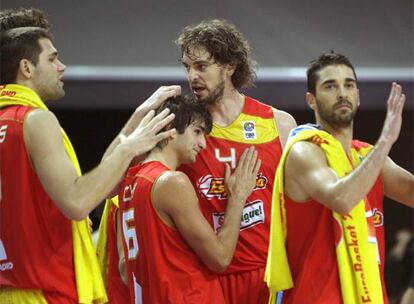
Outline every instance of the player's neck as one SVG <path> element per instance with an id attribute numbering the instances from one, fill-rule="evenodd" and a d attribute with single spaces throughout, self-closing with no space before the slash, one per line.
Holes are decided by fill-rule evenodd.
<path id="1" fill-rule="evenodd" d="M 155 161 L 161 162 L 163 165 L 174 171 L 177 167 L 181 165 L 179 162 L 178 154 L 174 152 L 176 151 L 171 151 L 171 149 L 168 145 L 160 149 L 159 147 L 155 147 L 148 155 L 145 159 L 144 162 Z"/>
<path id="2" fill-rule="evenodd" d="M 350 155 L 352 146 L 353 134 L 353 125 L 352 121 L 349 126 L 343 127 L 336 127 L 332 126 L 327 123 L 318 122 L 318 123 L 322 128 L 324 130 L 331 134 L 334 137 L 340 142 L 341 142 L 342 146 L 347 154 Z"/>
<path id="3" fill-rule="evenodd" d="M 229 125 L 239 116 L 242 111 L 244 104 L 245 96 L 239 92 L 233 87 L 232 88 L 228 88 L 224 90 L 222 98 L 218 102 L 213 105 L 209 107 L 209 111 L 211 114 L 213 122 L 218 125 L 224 127 Z"/>

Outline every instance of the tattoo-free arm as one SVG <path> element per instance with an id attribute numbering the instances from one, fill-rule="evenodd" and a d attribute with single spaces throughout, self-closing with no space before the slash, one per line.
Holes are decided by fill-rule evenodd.
<path id="1" fill-rule="evenodd" d="M 44 188 L 60 210 L 69 218 L 75 220 L 80 220 L 86 217 L 108 194 L 117 184 L 134 156 L 144 153 L 153 148 L 158 141 L 172 135 L 176 130 L 171 130 L 157 134 L 159 130 L 169 123 L 175 116 L 168 115 L 168 110 L 154 117 L 151 111 L 142 121 L 140 125 L 127 137 L 121 138 L 121 143 L 115 147 L 114 151 L 94 169 L 82 176 L 78 176 L 75 169 L 64 148 L 60 125 L 52 112 L 36 109 L 29 113 L 24 122 L 24 141 L 34 168 Z"/>

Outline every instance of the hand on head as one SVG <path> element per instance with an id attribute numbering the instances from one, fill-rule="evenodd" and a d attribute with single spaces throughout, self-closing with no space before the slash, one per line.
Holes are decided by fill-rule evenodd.
<path id="1" fill-rule="evenodd" d="M 160 132 L 163 128 L 167 126 L 173 120 L 175 116 L 173 113 L 169 114 L 170 110 L 165 108 L 162 112 L 155 116 L 155 110 L 150 110 L 138 126 L 130 135 L 127 136 L 120 134 L 121 144 L 125 144 L 129 146 L 132 150 L 134 155 L 140 155 L 149 151 L 153 149 L 158 142 L 169 137 L 173 136 L 176 132 L 174 128 L 166 131 Z"/>

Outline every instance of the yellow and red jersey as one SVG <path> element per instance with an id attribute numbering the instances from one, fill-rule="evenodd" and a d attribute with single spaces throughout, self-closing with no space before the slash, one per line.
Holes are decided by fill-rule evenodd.
<path id="1" fill-rule="evenodd" d="M 278 132 L 272 108 L 258 101 L 246 96 L 242 112 L 230 125 L 223 127 L 214 124 L 211 132 L 207 137 L 207 147 L 198 156 L 195 164 L 181 166 L 179 169 L 187 174 L 195 187 L 199 200 L 200 207 L 204 215 L 215 231 L 219 230 L 222 225 L 227 204 L 227 198 L 224 185 L 224 163 L 229 163 L 234 170 L 240 157 L 246 147 L 255 146 L 262 163 L 257 177 L 256 186 L 246 202 L 241 219 L 239 239 L 232 262 L 224 274 L 243 272 L 265 267 L 266 263 L 269 240 L 270 221 L 272 194 L 275 172 L 280 159 L 282 150 Z"/>
<path id="2" fill-rule="evenodd" d="M 342 241 L 341 234 L 342 229 L 332 215 L 332 211 L 320 203 L 314 200 L 302 203 L 297 203 L 285 195 L 285 199 L 287 230 L 286 248 L 290 267 L 294 282 L 294 287 L 284 292 L 283 303 L 322 303 L 337 304 L 343 303 L 335 245 Z M 366 212 L 367 222 L 373 230 L 368 241 L 377 243 L 379 251 L 378 259 L 382 284 L 384 303 L 388 303 L 384 281 L 384 244 L 383 207 L 383 189 L 381 177 L 378 178 L 366 197 Z M 354 155 L 363 159 L 362 155 L 358 156 L 358 151 L 370 146 L 354 139 L 353 144 Z"/>

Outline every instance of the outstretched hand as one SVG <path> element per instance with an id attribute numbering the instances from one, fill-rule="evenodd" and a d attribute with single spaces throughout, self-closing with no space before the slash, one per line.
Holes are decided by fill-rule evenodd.
<path id="1" fill-rule="evenodd" d="M 127 136 L 120 134 L 121 144 L 127 145 L 133 152 L 134 156 L 140 155 L 149 151 L 153 149 L 158 142 L 169 137 L 173 136 L 176 132 L 175 128 L 166 131 L 160 132 L 166 126 L 171 123 L 175 116 L 173 113 L 169 114 L 170 110 L 169 109 L 165 109 L 154 117 L 155 113 L 155 110 L 150 110 L 147 115 L 143 118 L 141 122 L 138 126 L 132 133 Z"/>
<path id="2" fill-rule="evenodd" d="M 146 114 L 147 113 L 151 110 L 155 110 L 160 106 L 162 105 L 164 101 L 171 97 L 175 97 L 181 94 L 181 86 L 177 85 L 172 85 L 170 86 L 162 86 L 155 91 L 148 99 L 139 106 L 137 110 L 142 112 Z"/>
<path id="3" fill-rule="evenodd" d="M 225 181 L 226 193 L 230 196 L 234 198 L 239 202 L 243 202 L 244 203 L 253 190 L 256 184 L 256 180 L 259 169 L 261 165 L 261 160 L 257 158 L 257 152 L 254 147 L 250 147 L 244 151 L 233 174 L 231 174 L 231 170 L 228 163 L 225 164 Z"/>
<path id="4" fill-rule="evenodd" d="M 387 103 L 387 112 L 382 131 L 380 138 L 392 144 L 397 140 L 401 129 L 402 119 L 402 111 L 404 106 L 405 100 L 405 94 L 402 93 L 402 87 L 393 81 L 389 97 Z"/>

